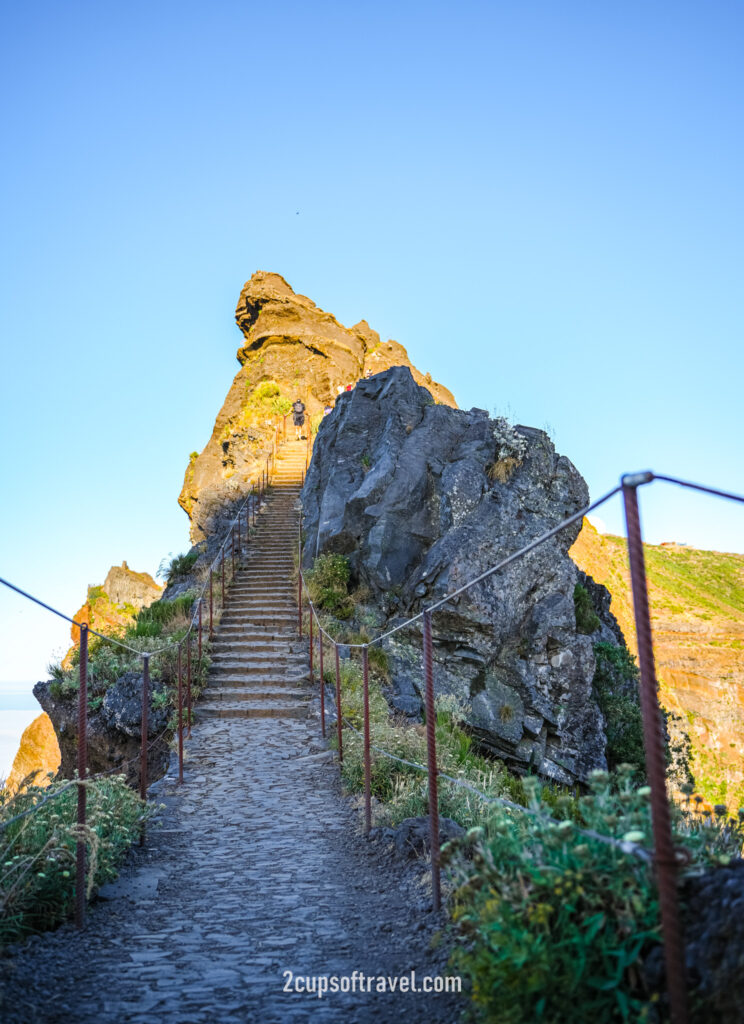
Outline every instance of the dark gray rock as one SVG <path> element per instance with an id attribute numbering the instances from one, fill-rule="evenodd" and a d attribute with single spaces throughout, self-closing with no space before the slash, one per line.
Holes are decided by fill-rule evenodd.
<path id="1" fill-rule="evenodd" d="M 405 857 L 424 856 L 430 852 L 430 826 L 428 817 L 416 817 L 403 820 L 394 830 L 393 843 L 398 854 Z M 440 846 L 447 842 L 465 834 L 465 829 L 452 819 L 444 817 L 439 819 L 439 836 Z"/>
<path id="2" fill-rule="evenodd" d="M 389 625 L 431 605 L 574 514 L 589 502 L 585 482 L 568 459 L 558 454 L 545 432 L 492 419 L 482 410 L 465 411 L 435 404 L 429 392 L 416 384 L 407 368 L 396 367 L 365 380 L 339 398 L 334 412 L 321 422 L 302 496 L 306 540 L 302 562 L 307 569 L 321 552 L 340 552 L 349 556 L 353 583 L 366 587 Z M 573 597 L 578 572 L 567 552 L 580 531 L 581 520 L 433 613 L 435 690 L 455 695 L 472 709 L 467 719 L 484 745 L 519 769 L 535 768 L 555 779 L 570 784 L 593 768 L 606 767 L 602 716 L 591 694 L 595 659 L 592 638 L 577 633 Z M 391 702 L 407 713 L 415 713 L 422 683 L 420 622 L 385 642 L 392 676 Z"/>
<path id="3" fill-rule="evenodd" d="M 143 677 L 140 672 L 128 672 L 121 676 L 106 692 L 100 707 L 88 713 L 87 731 L 88 767 L 91 774 L 108 771 L 118 767 L 132 785 L 137 785 L 139 780 L 141 741 L 141 712 Z M 53 679 L 36 683 L 33 694 L 51 720 L 57 736 L 61 754 L 60 775 L 65 778 L 72 778 L 77 767 L 78 699 L 76 692 L 56 696 Z M 148 719 L 148 737 L 151 745 L 148 754 L 148 783 L 152 783 L 166 772 L 170 755 L 168 735 L 161 736 L 168 723 L 168 710 L 152 707 L 153 685 L 151 680 Z"/>
<path id="4" fill-rule="evenodd" d="M 587 591 L 600 621 L 599 629 L 592 636 L 593 642 L 603 642 L 610 643 L 616 646 L 625 646 L 626 642 L 620 626 L 610 607 L 611 603 L 611 594 L 607 587 L 595 581 L 590 575 L 578 569 L 578 581 Z"/>
<path id="5" fill-rule="evenodd" d="M 122 733 L 126 736 L 140 738 L 141 731 L 144 678 L 140 672 L 126 672 L 105 693 L 101 710 L 101 719 L 106 728 Z M 151 701 L 156 690 L 151 679 L 149 685 L 148 726 L 148 736 L 153 737 L 163 730 L 168 723 L 168 711 L 162 708 L 154 709 Z"/>
<path id="6" fill-rule="evenodd" d="M 706 1024 L 713 1020 L 720 1024 L 741 1024 L 744 1001 L 744 861 L 736 860 L 730 866 L 711 869 L 702 875 L 685 879 L 681 889 L 685 938 L 685 954 L 688 988 L 693 996 L 692 1021 L 696 1024 Z M 666 983 L 662 948 L 658 945 L 647 959 L 644 971 L 649 990 L 665 994 Z"/>

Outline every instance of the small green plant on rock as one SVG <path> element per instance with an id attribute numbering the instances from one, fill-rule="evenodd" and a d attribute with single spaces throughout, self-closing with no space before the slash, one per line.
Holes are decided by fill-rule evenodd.
<path id="1" fill-rule="evenodd" d="M 496 417 L 494 421 L 493 435 L 496 444 L 495 457 L 486 467 L 486 473 L 489 479 L 502 484 L 508 482 L 514 471 L 523 463 L 528 447 L 527 439 L 504 417 Z"/>
<path id="2" fill-rule="evenodd" d="M 584 634 L 590 634 L 596 631 L 601 625 L 600 619 L 596 613 L 591 597 L 587 589 L 582 584 L 577 583 L 574 588 L 574 601 L 577 629 L 578 632 Z"/>
<path id="3" fill-rule="evenodd" d="M 311 599 L 316 606 L 329 612 L 337 618 L 346 619 L 352 614 L 353 606 L 348 593 L 348 587 L 350 576 L 350 568 L 348 560 L 344 555 L 336 553 L 327 553 L 319 556 L 315 561 L 313 567 L 306 576 Z"/>
<path id="4" fill-rule="evenodd" d="M 607 643 L 598 643 L 594 645 L 596 664 L 593 686 L 600 709 L 604 717 L 607 740 L 606 752 L 608 764 L 611 769 L 622 763 L 631 763 L 643 774 L 645 763 L 642 722 L 638 693 L 638 669 L 634 658 L 626 648 Z"/>
<path id="5" fill-rule="evenodd" d="M 172 584 L 178 580 L 188 576 L 199 557 L 200 552 L 196 548 L 186 553 L 180 554 L 174 557 L 167 566 L 162 566 L 159 570 L 158 574 L 164 576 L 168 584 Z"/>

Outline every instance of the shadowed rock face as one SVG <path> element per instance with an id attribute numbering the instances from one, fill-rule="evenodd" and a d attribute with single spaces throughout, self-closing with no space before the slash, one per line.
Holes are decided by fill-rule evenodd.
<path id="1" fill-rule="evenodd" d="M 395 341 L 383 342 L 364 320 L 348 329 L 304 295 L 296 294 L 279 274 L 256 272 L 243 287 L 236 311 L 236 321 L 245 338 L 236 355 L 241 365 L 216 420 L 210 440 L 200 454 L 194 452 L 187 469 L 179 502 L 191 519 L 191 539 L 196 544 L 210 532 L 210 520 L 223 503 L 241 494 L 262 464 L 273 435 L 276 416 L 298 397 L 305 403 L 308 418 L 314 417 L 337 398 L 338 390 L 364 377 L 367 371 L 376 372 L 394 365 L 409 366 L 416 380 L 427 385 L 438 402 L 456 405 L 451 393 L 411 366 L 404 348 Z M 260 386 L 276 386 L 275 394 L 262 393 Z"/>
<path id="2" fill-rule="evenodd" d="M 388 626 L 434 603 L 562 521 L 589 502 L 585 482 L 568 459 L 557 454 L 545 432 L 527 427 L 512 428 L 477 408 L 468 412 L 438 405 L 406 368 L 394 368 L 359 383 L 321 424 L 302 497 L 305 517 L 304 565 L 309 568 L 317 554 L 334 551 L 348 555 L 354 580 L 368 589 Z M 580 531 L 580 521 L 518 561 L 479 584 L 433 615 L 435 684 L 439 693 L 451 693 L 472 707 L 467 720 L 487 746 L 517 767 L 534 766 L 546 775 L 568 783 L 605 764 L 603 721 L 590 689 L 595 666 L 592 640 L 577 632 L 573 596 L 578 571 L 566 553 Z M 410 713 L 419 709 L 422 675 L 420 622 L 386 641 L 397 706 Z"/>
<path id="3" fill-rule="evenodd" d="M 124 673 L 106 692 L 101 707 L 88 715 L 88 766 L 91 773 L 107 771 L 119 765 L 131 785 L 137 784 L 139 777 L 139 760 L 141 745 L 141 715 L 143 676 L 136 672 Z M 53 680 L 37 682 L 32 692 L 53 723 L 61 754 L 60 775 L 65 778 L 72 778 L 77 765 L 77 732 L 78 698 L 76 693 L 54 696 Z M 152 707 L 153 684 L 151 679 L 148 733 L 152 744 L 148 753 L 148 783 L 153 782 L 164 774 L 169 760 L 169 748 L 167 736 L 160 736 L 167 726 L 168 713 L 165 709 Z"/>

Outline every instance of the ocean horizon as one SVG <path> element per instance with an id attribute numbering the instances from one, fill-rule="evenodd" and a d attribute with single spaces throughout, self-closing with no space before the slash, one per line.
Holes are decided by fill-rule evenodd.
<path id="1" fill-rule="evenodd" d="M 42 713 L 42 709 L 34 697 L 31 689 L 34 683 L 0 683 L 0 780 L 5 779 L 10 772 L 24 730 Z"/>

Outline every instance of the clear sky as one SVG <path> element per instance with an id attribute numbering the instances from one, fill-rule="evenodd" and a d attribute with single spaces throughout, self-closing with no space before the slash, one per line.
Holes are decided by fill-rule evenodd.
<path id="1" fill-rule="evenodd" d="M 736 3 L 646 2 L 331 2 L 264 4 L 229 1 L 4 4 L 0 13 L 2 124 L 1 197 L 0 574 L 73 613 L 114 562 L 154 573 L 162 557 L 187 549 L 187 519 L 176 503 L 189 451 L 203 447 L 237 366 L 234 309 L 242 283 L 257 269 L 276 271 L 347 325 L 364 318 L 382 335 L 403 342 L 417 366 L 451 388 L 460 404 L 511 414 L 517 422 L 546 426 L 598 496 L 624 471 L 646 467 L 744 491 L 741 449 L 743 212 L 742 73 L 744 6 Z M 648 540 L 674 539 L 709 548 L 744 551 L 744 510 L 661 486 L 642 492 Z M 67 645 L 67 627 L 8 593 L 0 593 L 0 681 L 28 683 Z M 618 503 L 600 514 L 612 531 L 622 530 Z"/>

